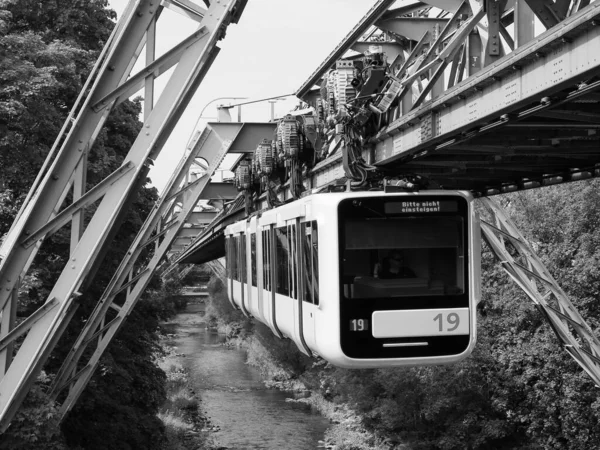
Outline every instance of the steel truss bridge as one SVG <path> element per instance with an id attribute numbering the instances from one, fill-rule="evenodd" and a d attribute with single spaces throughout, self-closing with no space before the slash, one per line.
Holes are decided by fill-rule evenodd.
<path id="1" fill-rule="evenodd" d="M 49 394 L 59 405 L 62 418 L 70 411 L 98 365 L 101 356 L 154 275 L 174 268 L 178 262 L 210 262 L 216 273 L 223 273 L 217 258 L 224 256 L 223 230 L 226 225 L 245 216 L 243 200 L 231 184 L 210 182 L 227 153 L 251 154 L 262 140 L 272 138 L 277 123 L 209 123 L 194 139 L 99 301 L 86 298 L 85 292 L 124 213 L 196 89 L 219 52 L 218 44 L 228 25 L 238 22 L 247 0 L 214 0 L 201 5 L 189 0 L 132 0 L 115 28 L 18 215 L 0 247 L 0 432 L 6 429 L 82 301 L 94 301 L 96 306 L 56 376 Z M 398 88 L 388 111 L 382 114 L 362 151 L 365 160 L 388 173 L 423 177 L 433 188 L 472 190 L 490 213 L 482 222 L 482 235 L 509 274 L 540 309 L 570 354 L 600 386 L 600 342 L 506 214 L 489 196 L 600 176 L 600 2 L 587 0 L 443 0 L 411 1 L 379 0 L 295 93 L 309 105 L 315 105 L 321 81 L 338 60 L 352 61 L 375 43 L 383 48 Z M 144 89 L 144 124 L 122 166 L 94 187 L 86 187 L 87 157 L 95 139 L 114 106 Z M 44 240 L 69 223 L 71 228 L 71 254 L 45 303 L 23 321 L 16 321 L 19 288 Z M 158 41 L 156 26 L 163 8 L 169 8 L 198 23 L 197 31 L 157 59 L 154 55 Z M 312 191 L 340 183 L 345 177 L 341 153 L 336 150 L 313 167 L 302 182 Z M 154 95 L 155 79 L 172 68 L 171 79 L 160 95 Z M 96 210 L 85 227 L 83 214 L 93 204 Z M 144 69 L 132 74 L 135 62 L 145 57 Z M 281 189 L 280 200 L 289 198 L 289 190 Z"/>

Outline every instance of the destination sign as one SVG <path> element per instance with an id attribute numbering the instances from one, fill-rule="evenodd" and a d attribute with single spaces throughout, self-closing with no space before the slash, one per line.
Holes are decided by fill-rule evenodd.
<path id="1" fill-rule="evenodd" d="M 457 200 L 437 200 L 415 199 L 409 199 L 411 200 L 406 200 L 391 202 L 386 202 L 384 206 L 386 214 L 403 214 L 424 213 L 457 212 L 458 209 Z"/>

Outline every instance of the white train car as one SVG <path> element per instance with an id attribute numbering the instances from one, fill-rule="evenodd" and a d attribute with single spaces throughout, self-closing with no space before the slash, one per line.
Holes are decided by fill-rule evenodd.
<path id="1" fill-rule="evenodd" d="M 471 353 L 476 341 L 476 308 L 480 295 L 480 242 L 478 218 L 472 207 L 473 199 L 469 193 L 456 191 L 427 191 L 411 193 L 386 193 L 379 191 L 326 193 L 308 196 L 228 226 L 225 231 L 228 295 L 234 306 L 270 327 L 277 336 L 292 339 L 301 351 L 309 355 L 318 355 L 337 366 L 355 368 L 435 364 L 457 362 Z"/>

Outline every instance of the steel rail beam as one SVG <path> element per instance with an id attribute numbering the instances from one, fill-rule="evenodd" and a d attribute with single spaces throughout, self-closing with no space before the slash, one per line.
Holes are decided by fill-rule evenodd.
<path id="1" fill-rule="evenodd" d="M 201 24 L 209 33 L 185 49 L 167 85 L 146 118 L 143 128 L 125 159 L 125 164 L 132 164 L 134 168 L 116 180 L 106 192 L 49 295 L 58 303 L 33 324 L 10 365 L 0 376 L 0 432 L 5 430 L 53 348 L 69 322 L 77 306 L 74 300 L 77 292 L 97 265 L 125 205 L 144 176 L 149 158 L 157 155 L 218 51 L 216 44 L 223 35 L 223 29 L 231 22 L 236 22 L 245 4 L 245 0 L 227 0 L 212 3 Z M 19 218 L 2 247 L 0 266 L 0 305 L 5 306 L 24 269 L 35 255 L 38 246 L 23 248 L 20 244 L 28 231 L 41 229 L 62 204 L 62 199 L 77 169 L 82 153 L 89 150 L 112 108 L 95 112 L 91 106 L 117 89 L 125 82 L 146 39 L 147 31 L 160 13 L 150 0 L 131 1 L 103 54 L 103 59 L 88 81 L 89 93 L 78 105 L 78 110 L 70 116 L 74 123 L 62 127 L 67 136 L 60 135 L 55 146 L 60 148 L 53 159 L 46 164 L 47 170 L 32 190 Z"/>
<path id="2" fill-rule="evenodd" d="M 431 149 L 462 132 L 471 129 L 479 123 L 484 124 L 505 114 L 530 104 L 569 86 L 575 86 L 592 75 L 600 73 L 600 61 L 592 56 L 600 46 L 600 27 L 596 25 L 600 16 L 600 3 L 593 3 L 578 14 L 564 20 L 559 27 L 554 28 L 457 85 L 426 105 L 403 116 L 382 130 L 374 139 L 376 161 L 382 164 L 419 152 L 427 148 Z M 427 139 L 421 138 L 425 119 L 435 124 L 431 136 Z"/>

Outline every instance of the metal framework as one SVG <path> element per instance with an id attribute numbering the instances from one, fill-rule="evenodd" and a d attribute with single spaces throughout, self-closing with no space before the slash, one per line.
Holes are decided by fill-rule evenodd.
<path id="1" fill-rule="evenodd" d="M 312 105 L 317 105 L 320 93 L 316 88 L 340 58 L 351 62 L 372 45 L 380 46 L 385 53 L 393 75 L 400 84 L 400 90 L 387 92 L 392 107 L 379 118 L 377 129 L 368 136 L 373 147 L 363 155 L 371 163 L 393 172 L 420 175 L 437 187 L 470 190 L 482 196 L 600 176 L 600 157 L 597 151 L 600 141 L 598 108 L 600 104 L 600 61 L 596 56 L 600 43 L 600 3 L 585 1 L 518 0 L 514 2 L 486 0 L 482 1 L 438 0 L 396 2 L 380 0 L 298 90 L 297 95 Z M 311 186 L 320 186 L 339 178 L 342 160 L 334 157 L 314 167 Z"/>
<path id="2" fill-rule="evenodd" d="M 490 198 L 485 198 L 480 200 L 491 214 L 491 222 L 481 221 L 482 236 L 508 275 L 530 298 L 553 329 L 564 348 L 588 374 L 596 384 L 600 388 L 600 342 L 584 319 L 573 305 L 568 296 L 560 287 L 531 247 L 499 204 Z"/>
<path id="3" fill-rule="evenodd" d="M 376 125 L 365 138 L 369 144 L 362 149 L 364 159 L 393 174 L 423 176 L 435 187 L 466 189 L 483 196 L 600 176 L 600 93 L 600 2 L 585 0 L 439 0 L 413 1 L 379 0 L 298 90 L 297 96 L 317 107 L 318 86 L 340 58 L 351 62 L 373 45 L 382 47 L 391 72 Z M 0 432 L 5 430 L 76 310 L 83 286 L 92 279 L 112 233 L 192 96 L 219 50 L 216 44 L 229 24 L 238 20 L 248 0 L 213 0 L 206 9 L 188 0 L 131 0 L 103 51 L 0 250 Z M 89 380 L 103 352 L 166 257 L 173 263 L 212 260 L 211 269 L 222 275 L 222 230 L 227 223 L 244 215 L 244 203 L 239 198 L 220 214 L 197 209 L 198 198 L 214 199 L 210 178 L 227 152 L 251 153 L 264 138 L 271 139 L 277 124 L 209 124 L 196 140 L 151 213 L 66 359 L 52 386 L 52 396 L 60 403 L 63 416 L 69 411 Z M 509 274 L 538 306 L 574 359 L 600 384 L 600 346 L 594 334 L 501 209 L 492 200 L 483 200 L 495 219 L 482 225 L 482 234 Z M 122 166 L 91 189 L 86 186 L 87 156 L 111 109 L 143 88 L 145 123 Z M 45 304 L 17 326 L 16 311 L 19 287 L 44 239 L 69 223 L 71 227 L 71 254 Z M 200 24 L 197 31 L 159 58 L 155 58 L 156 24 L 164 7 Z M 310 169 L 304 181 L 306 189 L 319 189 L 344 178 L 343 157 L 335 148 L 340 141 L 336 126 L 324 125 L 333 145 L 330 157 Z M 198 156 L 206 159 L 205 174 L 194 181 L 185 178 Z M 154 96 L 154 79 L 173 68 L 171 79 L 159 97 Z M 86 227 L 83 220 L 84 210 L 97 203 L 97 209 Z M 138 74 L 130 74 L 137 60 L 144 53 L 146 65 Z M 23 337 L 23 342 L 13 359 L 15 339 Z M 232 186 L 223 187 L 230 199 Z M 94 352 L 84 352 L 92 344 Z"/>
<path id="4" fill-rule="evenodd" d="M 0 337 L 0 432 L 5 430 L 77 308 L 77 299 L 87 278 L 93 276 L 110 236 L 138 187 L 144 183 L 149 166 L 159 153 L 176 123 L 219 51 L 217 44 L 229 23 L 237 23 L 247 0 L 214 0 L 207 9 L 188 1 L 171 0 L 160 3 L 152 0 L 131 0 L 114 30 L 52 149 L 48 158 L 0 250 L 0 310 L 2 315 Z M 87 192 L 85 179 L 87 155 L 112 109 L 141 89 L 145 90 L 143 127 L 120 168 Z M 67 223 L 72 223 L 71 254 L 45 304 L 16 327 L 15 318 L 19 284 L 27 272 L 42 241 Z M 54 392 L 58 392 L 66 385 L 75 384 L 63 406 L 63 411 L 68 410 L 90 376 L 99 355 L 122 320 L 129 304 L 112 304 L 112 289 L 98 310 L 110 307 L 120 314 L 99 329 L 90 327 L 78 342 L 65 366 Z M 164 7 L 171 7 L 199 24 L 198 30 L 162 56 L 155 59 L 156 23 Z M 111 288 L 124 289 L 122 282 L 134 268 L 138 250 L 150 241 L 154 223 L 151 222 L 126 262 Z M 100 345 L 92 360 L 72 378 L 81 349 L 95 337 L 100 337 Z M 148 269 L 127 283 L 128 301 L 133 304 L 152 269 Z M 154 97 L 154 78 L 172 68 L 174 72 L 159 97 Z M 158 238 L 157 256 L 162 253 L 175 229 L 175 224 Z M 84 230 L 82 220 L 84 209 L 95 202 L 100 202 Z M 132 68 L 145 48 L 146 67 L 132 76 Z M 14 339 L 26 335 L 13 359 Z M 104 314 L 97 312 L 93 322 L 101 324 Z M 173 220 L 179 226 L 188 209 Z M 68 193 L 72 193 L 73 203 L 64 206 Z M 221 153 L 215 152 L 210 159 L 213 164 Z M 165 201 L 155 207 L 160 210 Z M 198 185 L 207 182 L 206 176 Z"/>
<path id="5" fill-rule="evenodd" d="M 68 413 L 87 384 L 99 362 L 104 351 L 142 295 L 163 258 L 176 240 L 189 225 L 198 201 L 204 197 L 203 193 L 211 178 L 230 148 L 229 142 L 223 142 L 221 146 L 204 147 L 201 157 L 210 163 L 199 178 L 191 182 L 186 179 L 191 167 L 199 156 L 205 134 L 202 134 L 193 144 L 192 150 L 181 162 L 142 227 L 69 353 L 66 357 L 61 368 L 54 379 L 51 397 L 61 403 L 60 411 L 61 419 Z M 82 361 L 83 354 L 90 343 L 96 343 L 96 348 L 87 361 Z M 68 388 L 68 393 L 65 400 L 61 401 L 60 393 Z"/>

